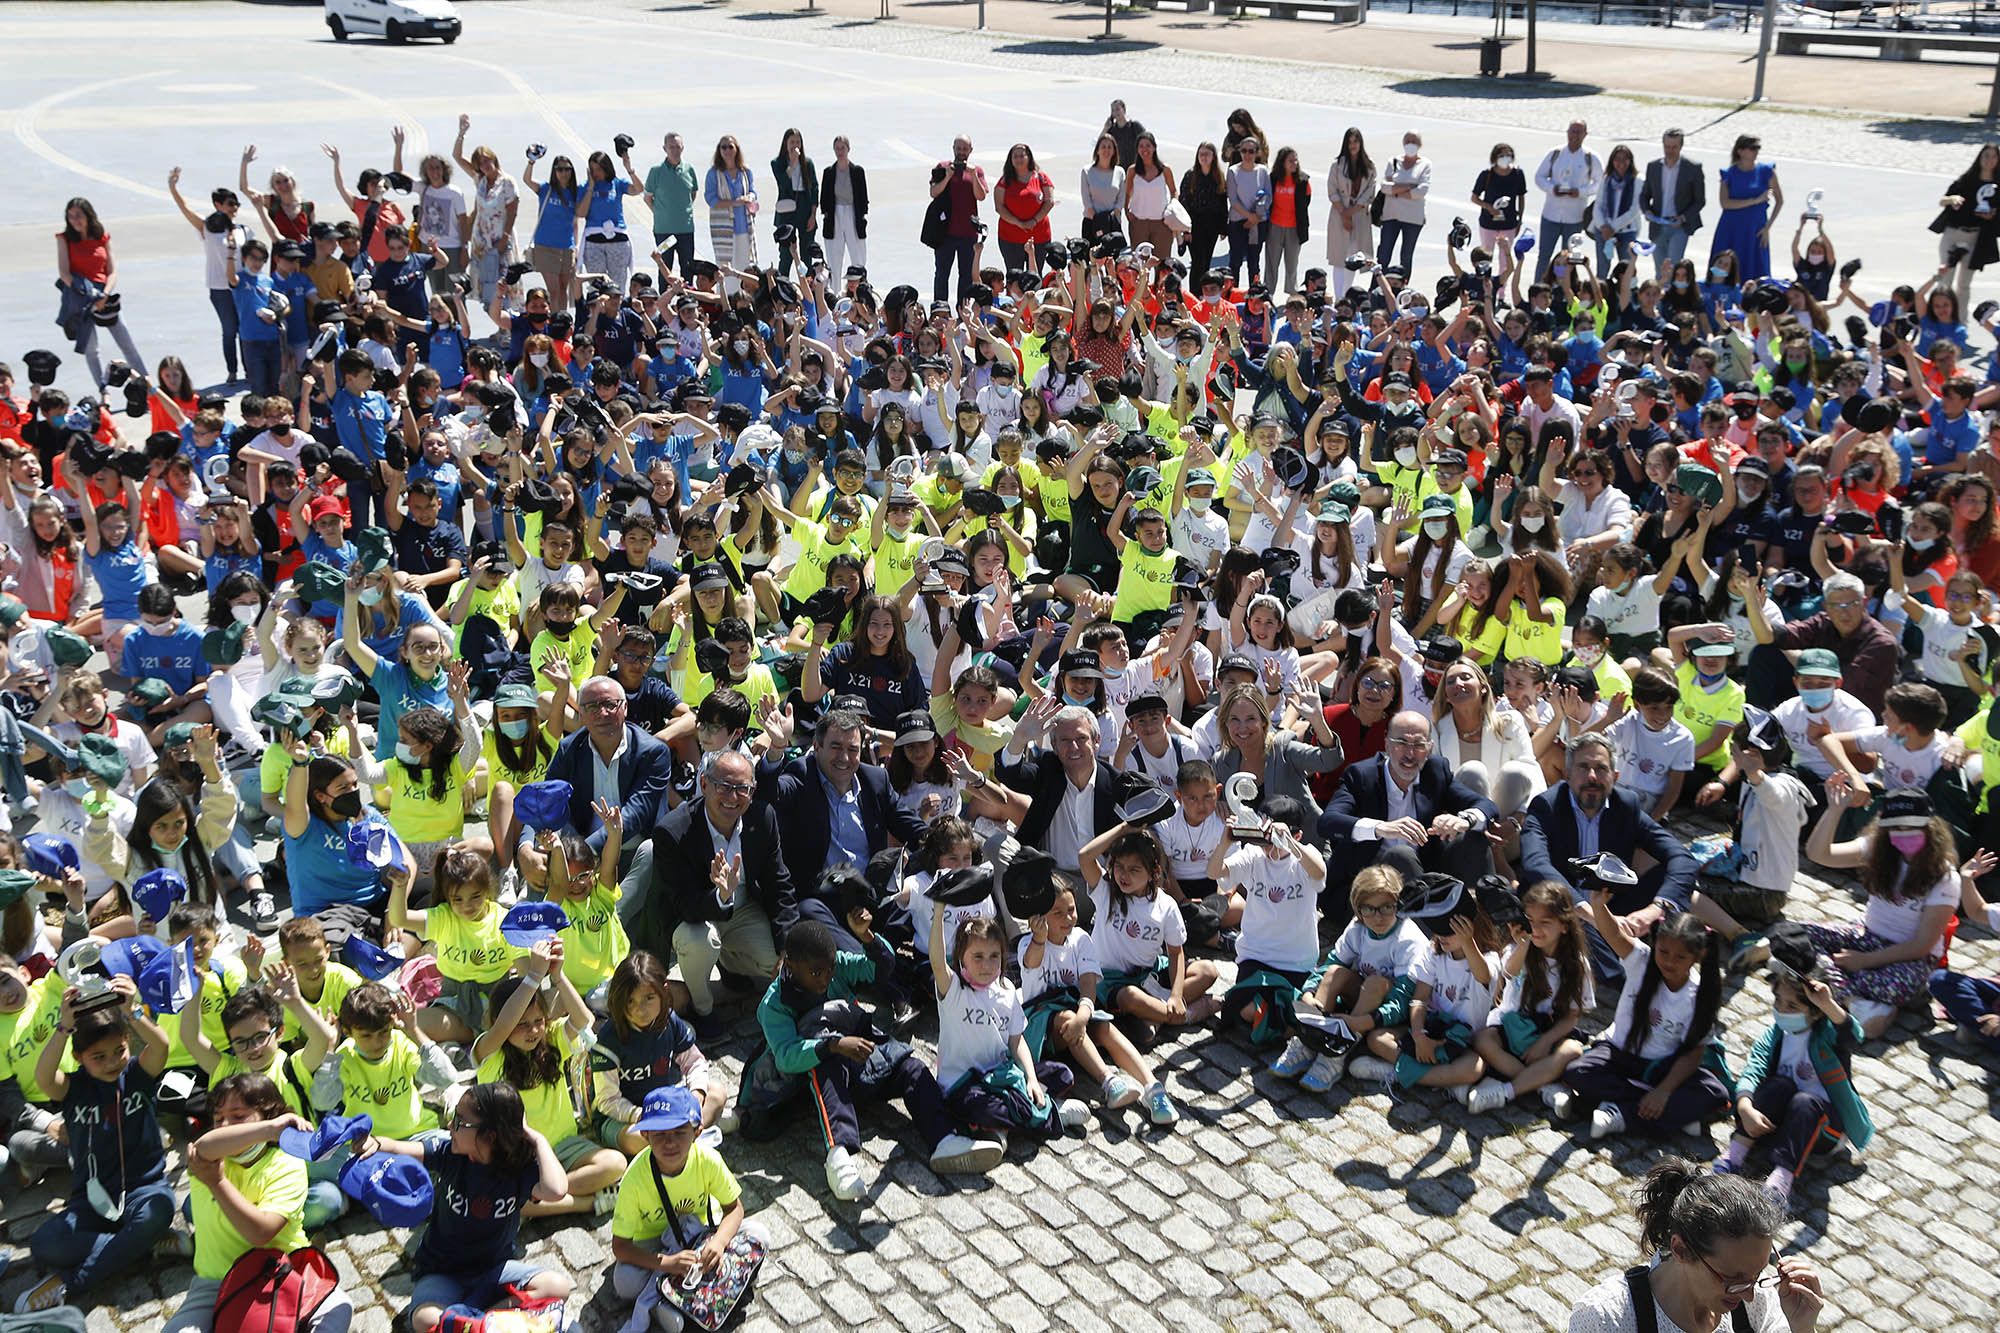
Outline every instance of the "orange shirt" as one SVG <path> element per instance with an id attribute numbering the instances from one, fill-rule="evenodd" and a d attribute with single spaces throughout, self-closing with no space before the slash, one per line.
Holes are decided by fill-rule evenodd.
<path id="1" fill-rule="evenodd" d="M 1274 229 L 1296 227 L 1296 182 L 1291 179 L 1273 186 L 1270 224 Z"/>

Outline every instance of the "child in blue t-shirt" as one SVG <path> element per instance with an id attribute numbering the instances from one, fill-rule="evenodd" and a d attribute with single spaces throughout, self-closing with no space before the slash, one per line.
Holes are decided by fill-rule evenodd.
<path id="1" fill-rule="evenodd" d="M 109 500 L 94 507 L 89 502 L 88 488 L 73 466 L 68 464 L 71 490 L 81 496 L 80 512 L 85 533 L 85 562 L 101 593 L 102 643 L 108 655 L 120 654 L 125 636 L 139 618 L 139 595 L 142 588 L 158 580 L 142 526 L 133 524 L 131 516 L 139 507 L 138 483 L 126 478 L 123 502 Z"/>
<path id="2" fill-rule="evenodd" d="M 1933 394 L 1923 374 L 1914 371 L 1908 378 L 1908 385 L 1926 415 L 1927 427 L 1910 434 L 1911 448 L 1922 446 L 1925 464 L 1908 477 L 1913 482 L 1939 472 L 1956 472 L 1964 470 L 1964 460 L 1979 448 L 1982 438 L 1980 422 L 1971 411 L 1978 386 L 1968 377 L 1954 376 L 1944 382 L 1941 394 Z"/>
<path id="3" fill-rule="evenodd" d="M 447 390 L 456 390 L 466 379 L 465 355 L 468 344 L 463 328 L 451 304 L 444 297 L 433 295 L 429 303 L 429 319 L 427 323 L 428 351 L 424 361 L 438 374 L 441 386 Z"/>
<path id="4" fill-rule="evenodd" d="M 180 618 L 172 591 L 155 581 L 141 589 L 136 600 L 140 623 L 125 637 L 118 660 L 120 673 L 134 681 L 152 677 L 165 683 L 176 699 L 194 690 L 198 668 L 205 684 L 207 672 L 201 652 L 202 633 Z"/>
<path id="5" fill-rule="evenodd" d="M 254 394 L 269 396 L 278 392 L 282 355 L 280 318 L 273 304 L 273 281 L 265 266 L 269 258 L 269 247 L 254 237 L 243 244 L 240 255 L 233 246 L 226 253 L 226 273 L 237 314 L 245 375 Z"/>

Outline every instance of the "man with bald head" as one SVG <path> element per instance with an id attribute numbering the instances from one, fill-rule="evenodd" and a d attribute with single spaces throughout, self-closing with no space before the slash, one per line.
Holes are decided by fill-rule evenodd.
<path id="1" fill-rule="evenodd" d="M 626 690 L 611 676 L 593 676 L 577 692 L 583 726 L 562 740 L 551 758 L 545 778 L 571 783 L 570 827 L 587 838 L 593 851 L 601 849 L 606 835 L 593 807 L 599 800 L 620 809 L 622 816 L 621 867 L 626 864 L 656 819 L 671 778 L 671 753 L 665 744 L 627 720 Z M 532 833 L 524 829 L 515 831 L 519 840 L 518 863 L 527 882 L 538 883 L 546 861 L 532 846 Z"/>
<path id="2" fill-rule="evenodd" d="M 641 900 L 647 907 L 626 917 L 632 944 L 663 957 L 670 938 L 677 977 L 689 991 L 697 1036 L 708 1041 L 720 1035 L 712 988 L 718 966 L 736 975 L 767 980 L 777 971 L 777 943 L 797 918 L 796 894 L 781 848 L 781 832 L 775 806 L 756 800 L 756 768 L 747 754 L 726 749 L 705 756 L 700 799 L 687 801 L 661 819 L 652 837 L 651 881 Z"/>
<path id="3" fill-rule="evenodd" d="M 1390 718 L 1383 753 L 1348 767 L 1320 818 L 1319 831 L 1325 845 L 1352 852 L 1330 860 L 1346 869 L 1338 884 L 1330 873 L 1323 910 L 1329 921 L 1343 927 L 1350 916 L 1345 888 L 1354 871 L 1367 864 L 1391 864 L 1407 879 L 1425 871 L 1443 871 L 1470 885 L 1493 867 L 1485 830 L 1498 814 L 1492 802 L 1457 781 L 1446 761 L 1434 752 L 1431 720 L 1421 712 L 1405 710 Z"/>
<path id="4" fill-rule="evenodd" d="M 990 191 L 983 169 L 971 164 L 972 142 L 962 134 L 953 141 L 951 161 L 937 163 L 930 178 L 930 199 L 923 234 L 924 243 L 931 246 L 935 252 L 934 302 L 964 301 L 974 280 L 973 266 L 979 222 L 978 207 Z M 954 259 L 959 269 L 955 294 L 949 285 Z"/>

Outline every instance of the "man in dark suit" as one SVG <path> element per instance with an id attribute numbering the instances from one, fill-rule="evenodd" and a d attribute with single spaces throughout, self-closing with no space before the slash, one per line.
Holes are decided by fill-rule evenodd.
<path id="1" fill-rule="evenodd" d="M 799 916 L 790 872 L 780 852 L 782 838 L 777 812 L 769 803 L 755 801 L 755 766 L 745 754 L 723 750 L 709 759 L 700 801 L 688 800 L 662 818 L 652 834 L 651 883 L 632 900 L 632 911 L 624 914 L 632 945 L 662 955 L 670 940 L 678 973 L 691 998 L 696 1035 L 707 1041 L 718 1035 L 711 984 L 719 965 L 739 975 L 767 980 L 776 973 L 778 942 Z"/>
<path id="2" fill-rule="evenodd" d="M 614 678 L 599 676 L 586 681 L 578 695 L 584 727 L 561 740 L 553 753 L 544 779 L 571 784 L 570 827 L 585 838 L 594 852 L 602 849 L 606 834 L 592 807 L 600 799 L 619 806 L 622 816 L 621 867 L 628 865 L 644 831 L 652 828 L 671 780 L 671 751 L 664 743 L 628 721 L 625 690 Z M 532 846 L 532 834 L 525 834 L 517 850 L 517 863 L 526 882 L 537 883 L 546 868 L 545 858 Z"/>
<path id="3" fill-rule="evenodd" d="M 1087 709 L 1069 705 L 1054 710 L 1038 704 L 1022 719 L 1008 748 L 1009 754 L 1047 734 L 1050 748 L 1015 762 L 1001 761 L 994 775 L 1011 790 L 1029 798 L 1030 808 L 1017 833 L 1020 843 L 1047 851 L 1061 869 L 1076 872 L 1081 847 L 1119 822 L 1115 811 L 1123 789 L 1111 766 L 1098 755 L 1099 732 L 1097 718 Z"/>
<path id="4" fill-rule="evenodd" d="M 1583 913 L 1593 969 L 1601 985 L 1622 986 L 1625 976 L 1621 959 L 1589 923 L 1589 894 L 1580 888 L 1570 860 L 1608 851 L 1630 864 L 1640 850 L 1655 861 L 1634 886 L 1614 888 L 1610 906 L 1638 936 L 1671 911 L 1688 911 L 1693 903 L 1697 864 L 1682 843 L 1650 816 L 1639 799 L 1615 786 L 1616 762 L 1611 742 L 1594 733 L 1571 741 L 1566 758 L 1566 778 L 1531 801 L 1524 817 L 1520 840 L 1522 884 L 1529 885 L 1552 879 L 1569 887 Z"/>
<path id="5" fill-rule="evenodd" d="M 1683 258 L 1689 238 L 1702 226 L 1701 213 L 1705 203 L 1705 180 L 1702 164 L 1682 156 L 1683 135 L 1679 129 L 1668 129 L 1662 139 L 1662 156 L 1648 163 L 1640 199 L 1642 211 L 1650 225 L 1649 236 L 1655 247 L 1656 274 L 1663 282 L 1670 276 L 1671 267 Z"/>
<path id="6" fill-rule="evenodd" d="M 866 239 L 869 204 L 866 174 L 863 168 L 849 160 L 850 145 L 846 136 L 837 134 L 832 143 L 835 159 L 823 170 L 819 198 L 826 257 L 831 281 L 837 288 L 848 264 L 865 270 L 867 264 Z"/>
<path id="7" fill-rule="evenodd" d="M 1492 802 L 1455 780 L 1447 761 L 1432 753 L 1432 723 L 1422 712 L 1402 711 L 1389 720 L 1383 754 L 1349 766 L 1321 815 L 1318 831 L 1325 845 L 1337 853 L 1328 862 L 1346 867 L 1338 879 L 1330 872 L 1323 910 L 1330 926 L 1343 927 L 1352 916 L 1345 889 L 1355 870 L 1370 864 L 1392 864 L 1407 880 L 1426 871 L 1439 871 L 1470 885 L 1493 868 L 1486 830 L 1499 813 Z"/>
<path id="8" fill-rule="evenodd" d="M 802 762 L 775 767 L 767 759 L 760 769 L 760 789 L 779 813 L 783 832 L 782 853 L 797 896 L 799 916 L 817 919 L 833 931 L 839 948 L 860 954 L 866 950 L 847 928 L 839 902 L 820 897 L 819 886 L 825 869 L 844 862 L 862 870 L 872 855 L 888 846 L 891 835 L 902 845 L 914 845 L 924 835 L 926 824 L 898 801 L 883 766 L 862 763 L 866 718 L 848 709 L 833 709 L 819 721 L 811 754 Z"/>

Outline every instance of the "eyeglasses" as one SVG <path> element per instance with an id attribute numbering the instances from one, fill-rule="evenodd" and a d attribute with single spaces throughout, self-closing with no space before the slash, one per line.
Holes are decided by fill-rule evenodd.
<path id="1" fill-rule="evenodd" d="M 455 1114 L 451 1122 L 450 1128 L 454 1131 L 462 1130 L 475 1132 L 483 1128 L 483 1123 L 470 1120 L 461 1114 Z"/>
<path id="2" fill-rule="evenodd" d="M 600 699 L 595 701 L 586 701 L 581 706 L 583 712 L 590 713 L 602 713 L 606 714 L 615 712 L 624 707 L 625 701 L 621 699 Z"/>
<path id="3" fill-rule="evenodd" d="M 1356 915 L 1373 920 L 1378 920 L 1395 916 L 1397 909 L 1397 903 L 1391 902 L 1368 905 L 1362 905 L 1355 908 Z"/>
<path id="4" fill-rule="evenodd" d="M 1861 598 L 1849 598 L 1839 601 L 1827 601 L 1823 604 L 1828 611 L 1842 611 L 1859 609 L 1865 604 Z"/>
<path id="5" fill-rule="evenodd" d="M 427 643 L 409 643 L 406 650 L 412 655 L 431 656 L 442 654 L 444 650 L 443 644 Z"/>
<path id="6" fill-rule="evenodd" d="M 715 790 L 723 794 L 742 797 L 752 794 L 754 790 L 754 785 L 749 783 L 713 780 L 708 785 Z"/>
<path id="7" fill-rule="evenodd" d="M 1365 677 L 1360 679 L 1359 684 L 1362 689 L 1373 691 L 1390 691 L 1395 688 L 1395 680 Z"/>
<path id="8" fill-rule="evenodd" d="M 231 1052 L 240 1055 L 263 1048 L 278 1035 L 274 1029 L 266 1029 L 231 1040 L 229 1044 Z"/>
<path id="9" fill-rule="evenodd" d="M 1774 1249 L 1766 1260 L 1765 1268 L 1752 1278 L 1733 1282 L 1710 1264 L 1704 1256 L 1696 1255 L 1698 1260 L 1717 1280 L 1725 1294 L 1734 1296 L 1749 1293 L 1761 1285 L 1775 1284 L 1781 1275 L 1773 1270 L 1780 1260 L 1779 1254 Z"/>
<path id="10" fill-rule="evenodd" d="M 642 650 L 629 650 L 620 648 L 615 655 L 617 660 L 635 663 L 648 663 L 653 659 L 653 653 Z"/>
<path id="11" fill-rule="evenodd" d="M 1420 751 L 1427 750 L 1430 745 L 1429 737 L 1414 737 L 1398 738 L 1392 737 L 1387 740 L 1388 747 L 1406 751 Z"/>

